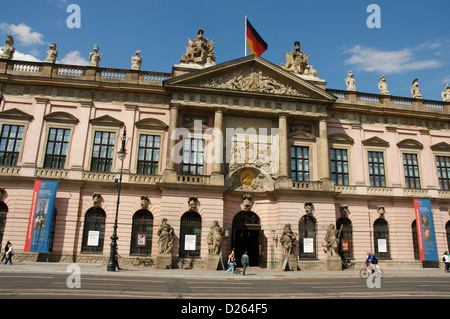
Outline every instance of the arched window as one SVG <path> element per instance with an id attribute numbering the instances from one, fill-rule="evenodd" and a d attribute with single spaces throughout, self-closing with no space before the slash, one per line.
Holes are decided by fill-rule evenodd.
<path id="1" fill-rule="evenodd" d="M 342 227 L 342 231 L 340 236 L 339 253 L 344 259 L 354 259 L 353 254 L 352 225 L 350 219 L 344 217 L 340 217 L 336 222 L 336 229 L 338 230 Z"/>
<path id="2" fill-rule="evenodd" d="M 411 226 L 413 243 L 414 255 L 414 259 L 416 260 L 420 260 L 419 241 L 418 242 L 417 225 L 416 220 L 414 220 Z"/>
<path id="3" fill-rule="evenodd" d="M 180 233 L 179 244 L 179 257 L 200 257 L 201 233 L 201 217 L 198 213 L 189 211 L 184 214 L 181 219 Z"/>
<path id="4" fill-rule="evenodd" d="M 102 208 L 98 207 L 92 207 L 86 212 L 84 225 L 82 247 L 81 252 L 96 253 L 103 253 L 103 248 L 105 232 L 105 227 L 106 213 Z"/>
<path id="5" fill-rule="evenodd" d="M 305 214 L 299 221 L 299 258 L 306 259 L 317 259 L 316 248 L 316 222 L 314 218 Z"/>
<path id="6" fill-rule="evenodd" d="M 0 245 L 1 243 L 3 238 L 4 230 L 5 232 L 6 219 L 8 211 L 8 207 L 4 202 L 0 202 Z"/>
<path id="7" fill-rule="evenodd" d="M 153 227 L 153 216 L 149 210 L 145 209 L 139 209 L 133 216 L 132 225 L 131 242 L 130 255 L 145 255 L 150 256 L 151 254 L 152 241 Z"/>
<path id="8" fill-rule="evenodd" d="M 375 253 L 378 258 L 385 259 L 390 259 L 389 240 L 389 230 L 387 221 L 381 218 L 378 218 L 373 225 L 374 237 L 374 241 Z"/>

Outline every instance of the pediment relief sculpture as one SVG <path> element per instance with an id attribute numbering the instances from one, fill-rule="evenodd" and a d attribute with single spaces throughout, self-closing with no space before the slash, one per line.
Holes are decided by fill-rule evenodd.
<path id="1" fill-rule="evenodd" d="M 240 191 L 259 192 L 274 191 L 274 183 L 273 178 L 269 175 L 256 168 L 250 167 L 245 167 L 241 169 L 236 171 L 229 177 L 228 182 L 229 189 Z"/>
<path id="2" fill-rule="evenodd" d="M 307 95 L 292 86 L 291 84 L 283 83 L 265 74 L 262 71 L 252 68 L 245 70 L 240 70 L 218 77 L 209 78 L 198 84 L 202 87 L 221 89 L 227 89 L 241 91 L 255 92 L 262 93 L 278 94 L 307 97 Z"/>

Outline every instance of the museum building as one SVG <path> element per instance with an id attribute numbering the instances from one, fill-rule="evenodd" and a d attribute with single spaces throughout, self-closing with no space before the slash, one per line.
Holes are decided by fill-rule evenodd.
<path id="1" fill-rule="evenodd" d="M 368 251 L 375 252 L 384 267 L 424 267 L 421 227 L 417 228 L 416 201 L 429 200 L 433 225 L 429 234 L 439 255 L 450 248 L 450 92 L 448 85 L 442 93 L 443 101 L 426 100 L 421 97 L 418 79 L 414 79 L 411 89 L 412 97 L 390 96 L 385 76 L 380 77 L 379 94 L 358 92 L 352 72 L 347 75 L 347 90 L 329 89 L 309 63 L 298 42 L 286 57 L 286 64 L 276 65 L 255 54 L 216 65 L 212 44 L 201 31 L 188 45 L 178 64 L 173 65 L 171 73 L 142 71 L 140 50 L 132 57 L 130 69 L 102 68 L 98 45 L 90 55 L 90 66 L 57 64 L 56 45 L 52 44 L 43 63 L 13 60 L 13 39 L 9 37 L 0 60 L 0 238 L 3 248 L 9 240 L 14 244 L 16 261 L 45 261 L 107 263 L 110 252 L 110 239 L 117 215 L 118 250 L 122 264 L 132 264 L 139 257 L 148 257 L 152 268 L 160 255 L 171 256 L 170 268 L 207 268 L 210 256 L 220 256 L 225 263 L 229 250 L 234 249 L 238 257 L 248 250 L 251 266 L 281 269 L 287 256 L 295 269 L 327 269 L 327 260 L 333 257 L 362 264 Z M 45 218 L 38 221 L 34 181 L 58 181 L 51 217 L 48 252 L 25 250 L 31 227 L 44 229 Z M 118 157 L 122 144 L 126 153 Z"/>

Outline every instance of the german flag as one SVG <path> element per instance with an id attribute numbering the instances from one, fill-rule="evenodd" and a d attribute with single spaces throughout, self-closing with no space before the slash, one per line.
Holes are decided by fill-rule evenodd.
<path id="1" fill-rule="evenodd" d="M 268 45 L 261 37 L 248 20 L 247 18 L 246 20 L 246 37 L 247 47 L 250 49 L 251 53 L 260 56 L 267 50 L 268 46 Z"/>

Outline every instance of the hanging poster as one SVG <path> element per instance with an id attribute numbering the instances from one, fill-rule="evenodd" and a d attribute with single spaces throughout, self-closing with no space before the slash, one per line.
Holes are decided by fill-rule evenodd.
<path id="1" fill-rule="evenodd" d="M 138 234 L 137 241 L 137 245 L 140 246 L 146 246 L 146 234 L 142 233 L 140 234 Z"/>
<path id="2" fill-rule="evenodd" d="M 381 239 L 381 238 L 377 240 L 378 252 L 381 253 L 387 253 L 387 239 Z"/>
<path id="3" fill-rule="evenodd" d="M 195 251 L 196 249 L 196 235 L 185 235 L 185 250 L 190 251 Z"/>
<path id="4" fill-rule="evenodd" d="M 314 238 L 304 238 L 303 241 L 303 248 L 304 253 L 314 253 Z"/>
<path id="5" fill-rule="evenodd" d="M 87 246 L 92 246 L 96 247 L 99 245 L 100 231 L 91 231 L 91 229 L 88 233 L 88 239 Z"/>
<path id="6" fill-rule="evenodd" d="M 48 253 L 54 213 L 55 202 L 58 185 L 58 181 L 36 180 L 34 184 L 31 209 L 30 212 L 24 251 L 27 252 L 33 252 Z"/>
<path id="7" fill-rule="evenodd" d="M 344 252 L 350 252 L 349 241 L 349 239 L 347 238 L 342 238 L 341 241 L 341 251 Z"/>
<path id="8" fill-rule="evenodd" d="M 437 246 L 436 243 L 433 216 L 431 208 L 431 201 L 428 199 L 414 199 L 415 211 L 416 223 L 419 246 L 420 257 L 422 261 L 434 261 L 438 260 Z"/>

